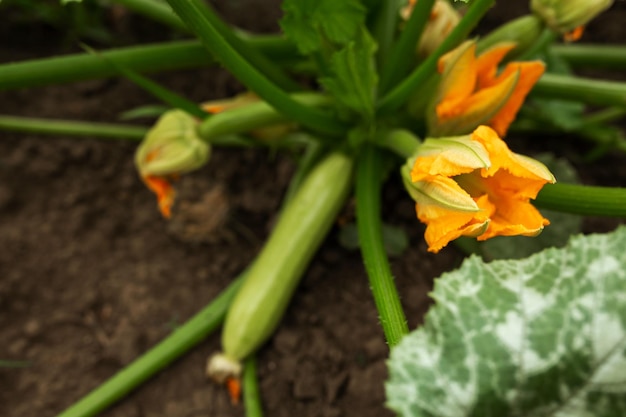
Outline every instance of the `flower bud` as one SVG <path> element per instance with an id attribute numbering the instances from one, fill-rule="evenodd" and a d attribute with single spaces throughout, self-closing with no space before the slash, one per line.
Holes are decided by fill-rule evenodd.
<path id="1" fill-rule="evenodd" d="M 502 71 L 498 72 L 498 63 L 516 46 L 515 42 L 499 43 L 477 56 L 475 41 L 466 41 L 458 47 L 441 57 L 439 61 L 440 82 L 427 111 L 427 119 L 429 135 L 434 137 L 464 134 L 468 134 L 481 124 L 485 124 L 494 128 L 500 136 L 504 136 L 510 124 L 514 119 L 526 96 L 543 73 L 545 65 L 539 61 L 521 62 L 510 62 Z"/>
<path id="2" fill-rule="evenodd" d="M 446 38 L 453 29 L 454 29 L 461 19 L 460 15 L 452 5 L 446 0 L 436 0 L 431 11 L 429 18 L 416 49 L 419 56 L 423 58 L 431 54 Z M 401 16 L 406 20 L 408 20 L 417 1 L 411 0 L 407 6 L 401 10 Z"/>
<path id="3" fill-rule="evenodd" d="M 544 21 L 546 25 L 554 31 L 565 35 L 566 40 L 577 40 L 582 34 L 582 29 L 589 21 L 608 8 L 613 4 L 613 0 L 531 0 L 531 10 Z"/>
<path id="4" fill-rule="evenodd" d="M 149 130 L 145 138 L 137 150 L 135 158 L 136 165 L 141 175 L 164 176 L 185 173 L 200 168 L 208 161 L 210 153 L 210 146 L 199 138 L 196 132 L 197 121 L 190 115 L 180 110 L 171 110 L 161 116 L 153 128 Z"/>
<path id="5" fill-rule="evenodd" d="M 536 15 L 529 14 L 507 22 L 486 35 L 480 38 L 477 44 L 477 51 L 480 53 L 493 47 L 500 43 L 514 42 L 517 45 L 505 56 L 504 61 L 509 60 L 521 55 L 534 45 L 541 35 L 543 28 L 542 21 Z"/>
<path id="6" fill-rule="evenodd" d="M 169 180 L 179 175 L 199 168 L 207 162 L 210 154 L 210 146 L 197 136 L 196 131 L 197 122 L 192 116 L 180 110 L 172 110 L 163 114 L 152 129 L 150 129 L 137 151 L 135 157 L 135 163 L 142 179 L 149 189 L 156 194 L 160 210 L 164 217 L 169 218 L 174 200 L 175 192 Z"/>

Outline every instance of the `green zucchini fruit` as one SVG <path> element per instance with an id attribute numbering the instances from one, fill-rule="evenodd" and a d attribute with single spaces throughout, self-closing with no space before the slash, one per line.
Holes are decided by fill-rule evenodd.
<path id="1" fill-rule="evenodd" d="M 275 330 L 305 269 L 334 222 L 351 188 L 353 161 L 350 157 L 340 152 L 333 152 L 320 161 L 311 171 L 282 213 L 266 244 L 251 267 L 241 288 L 229 308 L 222 333 L 223 354 L 214 355 L 209 362 L 207 370 L 209 376 L 220 382 L 233 377 L 237 378 L 241 370 L 240 361 L 258 349 Z"/>

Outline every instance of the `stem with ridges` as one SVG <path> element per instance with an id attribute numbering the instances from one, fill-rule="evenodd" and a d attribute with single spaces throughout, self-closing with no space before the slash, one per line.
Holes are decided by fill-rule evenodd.
<path id="1" fill-rule="evenodd" d="M 415 5 L 411 15 L 399 37 L 395 44 L 392 45 L 391 53 L 386 63 L 382 68 L 381 74 L 380 91 L 381 94 L 387 93 L 389 89 L 409 73 L 410 67 L 415 61 L 417 46 L 430 15 L 435 0 L 421 0 Z"/>
<path id="2" fill-rule="evenodd" d="M 475 0 L 469 10 L 456 27 L 450 34 L 434 52 L 406 78 L 391 91 L 383 97 L 378 106 L 378 110 L 381 115 L 389 114 L 401 107 L 410 96 L 436 71 L 438 59 L 445 53 L 457 45 L 466 38 L 469 33 L 493 4 L 495 0 Z"/>
<path id="3" fill-rule="evenodd" d="M 386 253 L 383 245 L 380 203 L 382 182 L 381 173 L 381 152 L 371 145 L 366 145 L 359 157 L 357 169 L 356 194 L 357 224 L 362 254 L 373 295 L 387 343 L 391 347 L 395 346 L 408 331 L 407 321 L 402 308 L 397 290 L 394 283 Z"/>
<path id="4" fill-rule="evenodd" d="M 395 33 L 397 29 L 398 12 L 400 7 L 400 2 L 397 0 L 381 0 L 375 12 L 376 18 L 373 25 L 372 32 L 377 43 L 376 60 L 377 67 L 379 74 L 384 66 L 388 59 Z"/>
<path id="5" fill-rule="evenodd" d="M 538 96 L 561 99 L 579 101 L 589 104 L 624 107 L 626 104 L 626 83 L 606 80 L 598 80 L 572 76 L 560 75 L 549 73 L 545 73 L 535 85 L 532 92 Z"/>
<path id="6" fill-rule="evenodd" d="M 262 405 L 261 403 L 258 385 L 256 359 L 254 355 L 250 355 L 246 360 L 244 364 L 243 379 L 243 391 L 245 411 L 246 417 L 263 417 Z"/>
<path id="7" fill-rule="evenodd" d="M 579 68 L 593 68 L 622 70 L 626 69 L 626 46 L 622 45 L 581 44 L 572 43 L 570 44 L 555 44 L 550 47 L 550 51 L 559 57 L 565 60 L 574 67 Z"/>
<path id="8" fill-rule="evenodd" d="M 180 31 L 185 32 L 189 32 L 189 30 L 182 21 L 178 18 L 167 4 L 153 0 L 111 0 L 115 3 L 118 3 L 135 12 L 143 15 Z"/>
<path id="9" fill-rule="evenodd" d="M 340 134 L 346 131 L 346 126 L 328 113 L 301 104 L 290 98 L 288 94 L 269 80 L 231 47 L 214 26 L 209 22 L 193 0 L 167 0 L 174 10 L 196 34 L 200 38 L 207 49 L 212 52 L 233 75 L 241 82 L 282 113 L 305 126 L 319 132 L 330 134 Z"/>
<path id="10" fill-rule="evenodd" d="M 569 213 L 582 215 L 595 216 L 626 217 L 626 188 L 621 188 L 590 186 L 567 184 L 547 184 L 542 188 L 535 201 L 536 207 Z"/>
<path id="11" fill-rule="evenodd" d="M 92 55 L 83 53 L 48 58 L 36 59 L 0 65 L 0 90 L 39 86 L 58 83 L 63 83 L 114 76 L 118 75 L 116 70 L 101 59 Z M 203 67 L 215 63 L 198 40 L 180 41 L 112 49 L 100 52 L 102 56 L 109 58 L 129 69 L 142 73 L 159 72 L 182 69 Z M 282 37 L 266 35 L 245 40 L 251 47 L 257 49 L 274 60 L 280 60 L 283 56 L 291 59 L 298 56 L 297 49 Z"/>
<path id="12" fill-rule="evenodd" d="M 88 417 L 93 416 L 104 410 L 126 395 L 142 383 L 188 351 L 202 341 L 221 324 L 224 319 L 227 308 L 240 287 L 244 273 L 241 277 L 234 281 L 207 306 L 184 324 L 176 329 L 165 339 L 77 402 L 56 417 Z"/>
<path id="13" fill-rule="evenodd" d="M 54 135 L 79 136 L 86 136 L 111 139 L 130 140 L 136 141 L 142 139 L 149 129 L 144 127 L 120 124 L 100 123 L 60 120 L 52 120 L 35 118 L 8 116 L 0 116 L 0 130 L 28 133 Z"/>

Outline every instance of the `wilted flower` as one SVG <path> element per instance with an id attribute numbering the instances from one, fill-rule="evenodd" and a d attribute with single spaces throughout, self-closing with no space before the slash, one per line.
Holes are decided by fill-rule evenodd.
<path id="1" fill-rule="evenodd" d="M 498 72 L 498 64 L 510 50 L 516 46 L 514 42 L 505 42 L 497 44 L 476 57 L 476 42 L 467 41 L 440 58 L 439 65 L 441 80 L 436 94 L 428 112 L 429 135 L 435 137 L 471 133 L 478 125 L 485 124 L 491 126 L 500 136 L 504 136 L 510 124 L 515 118 L 527 95 L 545 70 L 544 63 L 537 61 L 508 63 L 502 71 Z"/>
<path id="2" fill-rule="evenodd" d="M 461 236 L 469 236 L 484 240 L 497 236 L 511 236 L 515 235 L 536 236 L 550 222 L 528 201 L 535 198 L 545 183 L 555 183 L 554 177 L 544 165 L 534 159 L 512 152 L 492 128 L 480 126 L 471 135 L 433 139 L 427 139 L 420 147 L 416 155 L 403 169 L 403 178 L 406 187 L 416 204 L 417 218 L 427 225 L 425 235 L 430 251 L 436 253 L 451 241 Z"/>
<path id="3" fill-rule="evenodd" d="M 608 8 L 613 4 L 613 0 L 531 0 L 531 10 L 542 19 L 548 27 L 555 31 L 564 35 L 566 40 L 573 41 L 577 40 L 582 36 L 584 25 L 594 18 L 600 13 Z"/>
<path id="4" fill-rule="evenodd" d="M 196 135 L 197 121 L 190 115 L 180 110 L 172 110 L 163 114 L 153 128 L 149 130 L 135 155 L 135 162 L 140 175 L 150 190 L 156 194 L 160 210 L 164 217 L 169 218 L 171 214 L 171 207 L 174 200 L 175 192 L 169 180 L 180 174 L 194 170 L 205 164 L 208 160 L 210 152 L 210 146 Z"/>
<path id="5" fill-rule="evenodd" d="M 417 47 L 417 51 L 420 56 L 424 57 L 432 53 L 443 41 L 456 26 L 462 17 L 456 10 L 447 0 L 437 0 L 434 4 L 430 14 L 429 19 L 424 29 Z M 418 0 L 410 0 L 408 5 L 400 11 L 404 20 L 408 20 L 417 1 Z"/>

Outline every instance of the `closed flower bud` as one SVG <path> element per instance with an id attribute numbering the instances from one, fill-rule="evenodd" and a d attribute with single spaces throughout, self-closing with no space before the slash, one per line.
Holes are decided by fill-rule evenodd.
<path id="1" fill-rule="evenodd" d="M 531 10 L 544 21 L 546 25 L 556 32 L 564 34 L 566 40 L 577 40 L 582 34 L 582 29 L 589 21 L 608 8 L 613 4 L 613 0 L 531 0 Z"/>
<path id="2" fill-rule="evenodd" d="M 190 115 L 180 110 L 172 110 L 162 115 L 153 128 L 149 130 L 145 138 L 138 148 L 135 157 L 135 162 L 140 175 L 145 183 L 157 196 L 160 209 L 164 217 L 170 217 L 174 196 L 174 191 L 169 180 L 180 174 L 200 168 L 208 161 L 210 153 L 210 146 L 199 138 L 196 132 L 197 121 Z"/>
<path id="3" fill-rule="evenodd" d="M 499 43 L 477 56 L 475 41 L 466 41 L 458 47 L 441 57 L 439 61 L 440 82 L 427 111 L 427 121 L 430 136 L 436 137 L 452 135 L 468 134 L 481 124 L 489 125 L 501 136 L 505 135 L 509 125 L 514 119 L 526 96 L 543 73 L 545 66 L 540 61 L 520 62 L 510 62 L 499 72 L 498 65 L 507 53 L 517 45 L 512 42 Z"/>
<path id="4" fill-rule="evenodd" d="M 431 54 L 445 39 L 456 26 L 462 17 L 456 10 L 447 0 L 437 0 L 433 6 L 432 10 L 417 47 L 417 52 L 420 57 L 425 57 Z M 411 0 L 407 6 L 401 10 L 401 15 L 405 20 L 409 19 L 416 1 Z"/>

